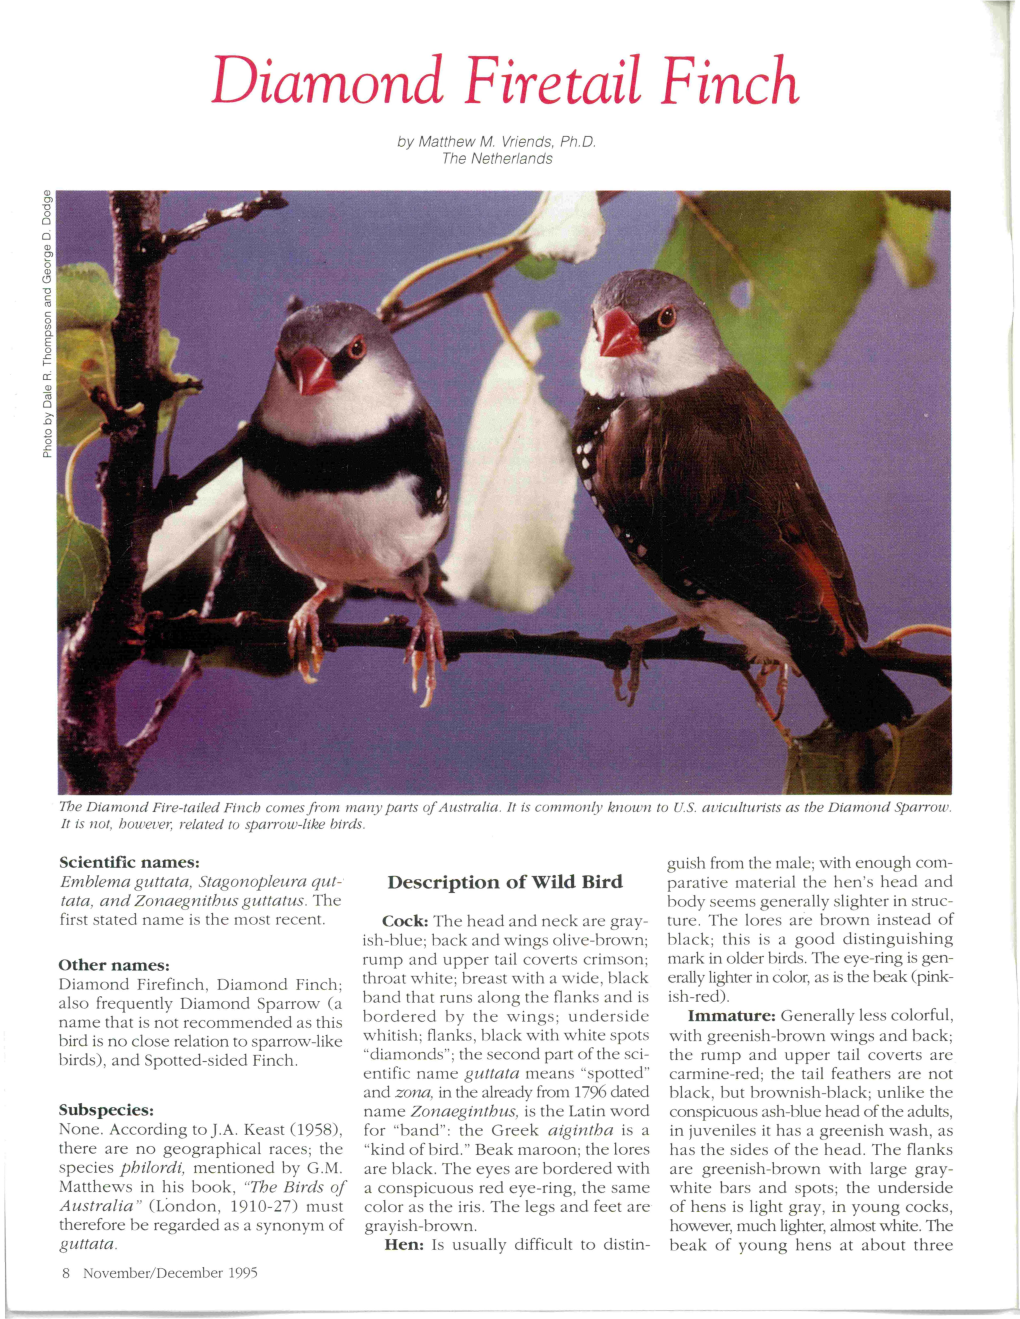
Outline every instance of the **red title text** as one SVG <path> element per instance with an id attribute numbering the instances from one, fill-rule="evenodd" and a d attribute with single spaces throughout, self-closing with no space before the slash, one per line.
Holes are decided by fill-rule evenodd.
<path id="1" fill-rule="evenodd" d="M 663 55 L 661 64 L 643 59 L 639 52 L 620 59 L 611 70 L 527 71 L 515 59 L 492 55 L 470 55 L 465 69 L 458 70 L 459 84 L 443 66 L 443 53 L 435 53 L 421 69 L 411 72 L 277 72 L 270 57 L 259 63 L 244 54 L 216 55 L 214 104 L 260 103 L 281 105 L 292 104 L 442 104 L 448 95 L 444 82 L 453 88 L 448 94 L 468 105 L 534 105 L 559 106 L 636 105 L 644 99 L 643 82 L 656 103 L 664 105 L 757 106 L 795 105 L 799 102 L 794 74 L 785 67 L 786 55 L 777 52 L 755 71 L 722 71 L 711 59 L 693 55 Z"/>

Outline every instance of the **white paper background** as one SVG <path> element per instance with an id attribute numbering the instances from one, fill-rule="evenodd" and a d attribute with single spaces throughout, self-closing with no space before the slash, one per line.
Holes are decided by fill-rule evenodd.
<path id="1" fill-rule="evenodd" d="M 1006 4 L 859 0 L 854 6 L 795 3 L 605 4 L 481 10 L 473 4 L 419 5 L 318 7 L 219 4 L 159 9 L 121 3 L 20 13 L 23 40 L 13 47 L 5 232 L 14 315 L 7 317 L 12 466 L 7 503 L 11 592 L 7 660 L 9 938 L 11 1124 L 7 1205 L 13 1305 L 64 1309 L 57 1264 L 42 1230 L 53 1197 L 47 1176 L 34 1179 L 26 1150 L 51 1147 L 57 1094 L 68 1089 L 53 1067 L 52 967 L 67 945 L 53 935 L 52 877 L 65 842 L 56 832 L 52 670 L 49 661 L 52 621 L 52 467 L 38 456 L 39 197 L 43 189 L 159 186 L 170 188 L 393 188 L 951 188 L 953 192 L 953 469 L 956 704 L 955 787 L 950 817 L 926 821 L 801 819 L 795 844 L 805 855 L 860 849 L 865 830 L 869 854 L 955 855 L 960 916 L 986 932 L 960 949 L 962 1044 L 958 1198 L 954 1253 L 905 1272 L 895 1258 L 877 1258 L 843 1275 L 831 1257 L 803 1260 L 795 1277 L 774 1286 L 768 1269 L 645 1269 L 636 1258 L 565 1269 L 513 1261 L 505 1272 L 461 1259 L 454 1271 L 429 1257 L 394 1262 L 351 1235 L 351 1268 L 338 1288 L 331 1260 L 304 1252 L 274 1269 L 267 1249 L 263 1284 L 229 1308 L 481 1309 L 875 1307 L 923 1309 L 1003 1308 L 1014 1301 L 1011 1115 L 1014 1095 L 1010 878 L 1011 756 L 1004 715 L 1008 678 L 1011 509 L 1007 361 L 1010 289 L 1005 207 L 1002 69 Z M 533 818 L 526 835 L 506 817 L 422 833 L 411 821 L 395 823 L 385 836 L 386 859 L 333 848 L 321 865 L 354 876 L 404 868 L 406 873 L 478 872 L 506 856 L 549 870 L 580 868 L 579 853 L 660 887 L 665 857 L 702 850 L 792 852 L 779 820 L 738 818 L 622 833 L 604 817 L 583 826 Z M 211 105 L 216 53 L 244 53 L 276 69 L 424 69 L 435 50 L 445 54 L 441 107 Z M 642 104 L 609 108 L 463 106 L 468 54 L 498 54 L 522 73 L 610 68 L 633 51 L 643 52 Z M 769 69 L 778 50 L 797 79 L 800 105 L 756 108 L 656 104 L 664 52 L 712 58 L 714 71 Z M 440 169 L 426 152 L 397 152 L 397 134 L 560 133 L 595 132 L 596 151 L 558 154 L 556 168 Z M 205 1308 L 220 1304 L 213 1293 L 94 1284 L 91 1309 Z M 216 875 L 246 870 L 212 835 L 201 841 L 204 867 Z M 259 839 L 258 866 L 288 872 L 294 861 L 284 841 Z M 209 1114 L 209 1095 L 183 1086 L 173 1116 Z M 258 1092 L 261 1120 L 293 1105 L 269 1080 Z M 253 974 L 253 947 L 237 944 L 216 966 Z M 301 964 L 303 940 L 276 942 L 272 957 Z M 366 915 L 388 902 L 379 882 L 362 889 Z M 88 955 L 110 955 L 102 939 L 89 938 Z M 634 891 L 605 905 L 637 909 Z M 175 969 L 185 959 L 168 940 Z"/>

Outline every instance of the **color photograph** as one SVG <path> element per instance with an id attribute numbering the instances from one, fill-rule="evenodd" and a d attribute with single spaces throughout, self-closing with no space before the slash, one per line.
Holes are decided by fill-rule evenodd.
<path id="1" fill-rule="evenodd" d="M 78 794 L 615 795 L 942 794 L 951 791 L 950 654 L 950 200 L 948 192 L 290 192 L 58 192 L 52 341 L 56 367 L 60 791 Z"/>

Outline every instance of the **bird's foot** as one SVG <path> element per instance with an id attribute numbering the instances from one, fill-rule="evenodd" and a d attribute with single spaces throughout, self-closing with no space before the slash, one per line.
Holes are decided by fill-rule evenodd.
<path id="1" fill-rule="evenodd" d="M 760 692 L 764 693 L 768 678 L 774 673 L 778 673 L 776 685 L 776 695 L 778 699 L 778 707 L 775 712 L 775 718 L 781 718 L 784 708 L 789 686 L 790 664 L 779 661 L 772 661 L 761 664 L 755 683 Z"/>
<path id="2" fill-rule="evenodd" d="M 642 666 L 647 664 L 643 659 L 643 651 L 646 638 L 640 636 L 640 630 L 626 627 L 613 633 L 610 640 L 621 641 L 628 645 L 630 651 L 629 662 L 629 675 L 627 685 L 627 697 L 622 693 L 624 668 L 614 667 L 612 673 L 612 681 L 615 699 L 619 702 L 626 702 L 628 708 L 633 707 L 640 685 L 640 674 Z"/>
<path id="3" fill-rule="evenodd" d="M 777 731 L 789 748 L 793 743 L 793 737 L 781 720 L 788 688 L 789 665 L 784 664 L 763 664 L 756 679 L 746 668 L 740 670 L 754 693 L 756 701 L 769 717 Z M 777 681 L 778 709 L 773 707 L 765 692 L 765 684 L 770 674 L 778 669 L 781 675 Z"/>
<path id="4" fill-rule="evenodd" d="M 447 665 L 442 630 L 438 617 L 433 609 L 422 597 L 417 600 L 421 610 L 420 619 L 413 629 L 405 652 L 404 663 L 410 661 L 412 666 L 412 692 L 418 693 L 418 675 L 423 664 L 426 668 L 425 695 L 420 708 L 425 709 L 431 704 L 436 687 L 436 664 L 437 660 L 445 672 Z M 423 651 L 416 648 L 419 638 L 424 635 Z"/>
<path id="5" fill-rule="evenodd" d="M 628 697 L 622 694 L 623 667 L 613 667 L 612 681 L 615 698 L 621 703 L 626 702 L 628 708 L 633 707 L 640 685 L 640 674 L 642 666 L 648 667 L 643 658 L 644 645 L 650 639 L 677 626 L 679 621 L 674 615 L 670 617 L 638 628 L 625 627 L 613 633 L 610 640 L 625 642 L 630 651 L 629 664 L 629 676 L 627 686 Z"/>
<path id="6" fill-rule="evenodd" d="M 291 620 L 288 629 L 288 652 L 292 660 L 297 658 L 297 665 L 303 679 L 309 685 L 317 683 L 317 678 L 313 675 L 319 673 L 324 652 L 319 635 L 318 610 L 319 599 L 314 597 L 300 608 Z"/>

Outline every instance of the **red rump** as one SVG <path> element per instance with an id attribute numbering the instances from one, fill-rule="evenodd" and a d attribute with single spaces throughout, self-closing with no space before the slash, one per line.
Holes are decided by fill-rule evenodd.
<path id="1" fill-rule="evenodd" d="M 857 644 L 856 639 L 845 624 L 831 580 L 825 568 L 811 547 L 803 539 L 792 542 L 792 548 L 818 588 L 822 607 L 838 626 L 845 640 L 844 652 Z"/>

